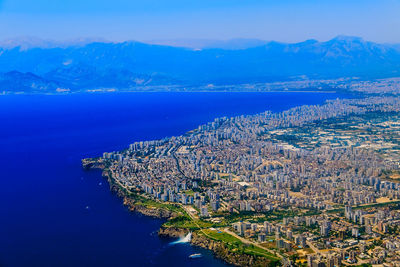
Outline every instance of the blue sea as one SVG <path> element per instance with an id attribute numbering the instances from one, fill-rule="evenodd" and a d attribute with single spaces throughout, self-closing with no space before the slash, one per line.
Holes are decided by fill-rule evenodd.
<path id="1" fill-rule="evenodd" d="M 181 134 L 217 117 L 253 114 L 267 110 L 279 111 L 303 104 L 320 104 L 326 100 L 343 96 L 332 93 L 124 93 L 94 94 L 47 95 L 0 95 L 0 266 L 226 266 L 223 262 L 214 258 L 211 252 L 185 244 L 170 245 L 173 240 L 159 238 L 156 233 L 163 221 L 129 212 L 118 197 L 110 191 L 107 183 L 101 176 L 100 171 L 83 171 L 80 164 L 81 158 L 98 156 L 107 151 L 113 151 L 125 148 L 134 141 L 155 139 Z M 203 258 L 189 259 L 189 254 L 202 253 Z"/>

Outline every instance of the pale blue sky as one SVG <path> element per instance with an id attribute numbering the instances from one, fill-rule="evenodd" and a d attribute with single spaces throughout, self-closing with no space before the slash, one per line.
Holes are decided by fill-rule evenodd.
<path id="1" fill-rule="evenodd" d="M 358 36 L 365 39 L 380 42 L 400 43 L 400 0 L 289 0 L 142 0 L 0 0 L 0 40 L 21 36 L 35 36 L 43 38 L 59 40 L 87 37 L 99 37 L 115 41 L 130 40 L 142 40 L 188 38 L 215 39 L 246 38 L 255 38 L 288 42 L 294 42 L 312 38 L 320 40 L 326 40 L 340 34 Z"/>

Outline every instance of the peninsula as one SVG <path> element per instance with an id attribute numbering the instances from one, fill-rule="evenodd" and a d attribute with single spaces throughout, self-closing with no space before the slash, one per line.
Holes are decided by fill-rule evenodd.
<path id="1" fill-rule="evenodd" d="M 329 100 L 324 105 L 300 106 L 276 114 L 268 111 L 259 114 L 216 119 L 182 135 L 151 141 L 135 142 L 123 151 L 105 152 L 102 157 L 83 159 L 82 164 L 85 169 L 100 168 L 114 190 L 124 199 L 124 203 L 132 210 L 151 216 L 168 218 L 159 231 L 160 236 L 178 237 L 192 232 L 192 244 L 213 250 L 216 256 L 236 266 L 319 266 L 368 265 L 385 263 L 400 264 L 399 248 L 400 196 L 400 97 L 392 94 L 366 95 L 362 98 Z"/>

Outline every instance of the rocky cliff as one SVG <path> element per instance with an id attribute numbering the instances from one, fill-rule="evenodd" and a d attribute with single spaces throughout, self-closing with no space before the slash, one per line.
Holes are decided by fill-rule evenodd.
<path id="1" fill-rule="evenodd" d="M 237 266 L 275 266 L 272 262 L 265 258 L 231 251 L 224 243 L 210 239 L 196 232 L 192 234 L 191 244 L 200 247 L 213 251 L 214 255 L 230 264 Z M 102 175 L 108 180 L 111 191 L 115 192 L 119 197 L 123 198 L 123 204 L 127 206 L 130 211 L 138 212 L 144 215 L 159 218 L 165 218 L 165 219 L 174 217 L 176 214 L 168 210 L 162 208 L 145 206 L 138 202 L 135 198 L 130 196 L 124 189 L 117 185 L 113 178 L 108 171 L 105 165 L 101 160 L 86 159 L 81 161 L 84 169 L 103 169 Z M 190 231 L 187 229 L 162 226 L 159 230 L 158 235 L 161 237 L 178 238 L 186 235 Z"/>
<path id="2" fill-rule="evenodd" d="M 212 240 L 196 232 L 193 232 L 191 242 L 192 245 L 204 248 L 213 251 L 215 257 L 223 260 L 226 262 L 235 266 L 274 266 L 275 264 L 265 258 L 231 251 L 227 247 L 224 243 L 218 241 Z M 168 227 L 161 227 L 158 233 L 160 237 L 165 237 L 176 238 L 184 236 L 189 232 L 189 230 L 180 228 Z"/>
<path id="3" fill-rule="evenodd" d="M 148 207 L 138 204 L 137 204 L 135 200 L 128 197 L 124 197 L 123 204 L 127 206 L 128 207 L 130 211 L 140 213 L 144 215 L 156 218 L 163 218 L 167 219 L 172 217 L 176 215 L 172 212 L 168 210 L 160 208 L 156 208 Z"/>

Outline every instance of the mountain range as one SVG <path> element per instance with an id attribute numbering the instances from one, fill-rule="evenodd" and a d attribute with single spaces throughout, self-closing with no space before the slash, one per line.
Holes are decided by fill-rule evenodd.
<path id="1" fill-rule="evenodd" d="M 118 43 L 99 41 L 93 42 L 87 40 L 65 44 L 40 42 L 36 40 L 28 45 L 11 41 L 0 43 L 0 91 L 47 92 L 62 89 L 76 90 L 105 88 L 132 89 L 145 86 L 223 84 L 232 84 L 289 80 L 300 76 L 311 78 L 330 78 L 347 77 L 376 78 L 400 76 L 400 45 L 372 43 L 357 37 L 339 36 L 325 42 L 312 40 L 296 43 L 269 42 L 251 39 L 236 39 L 231 41 L 205 42 L 197 48 L 143 43 L 131 41 Z"/>

